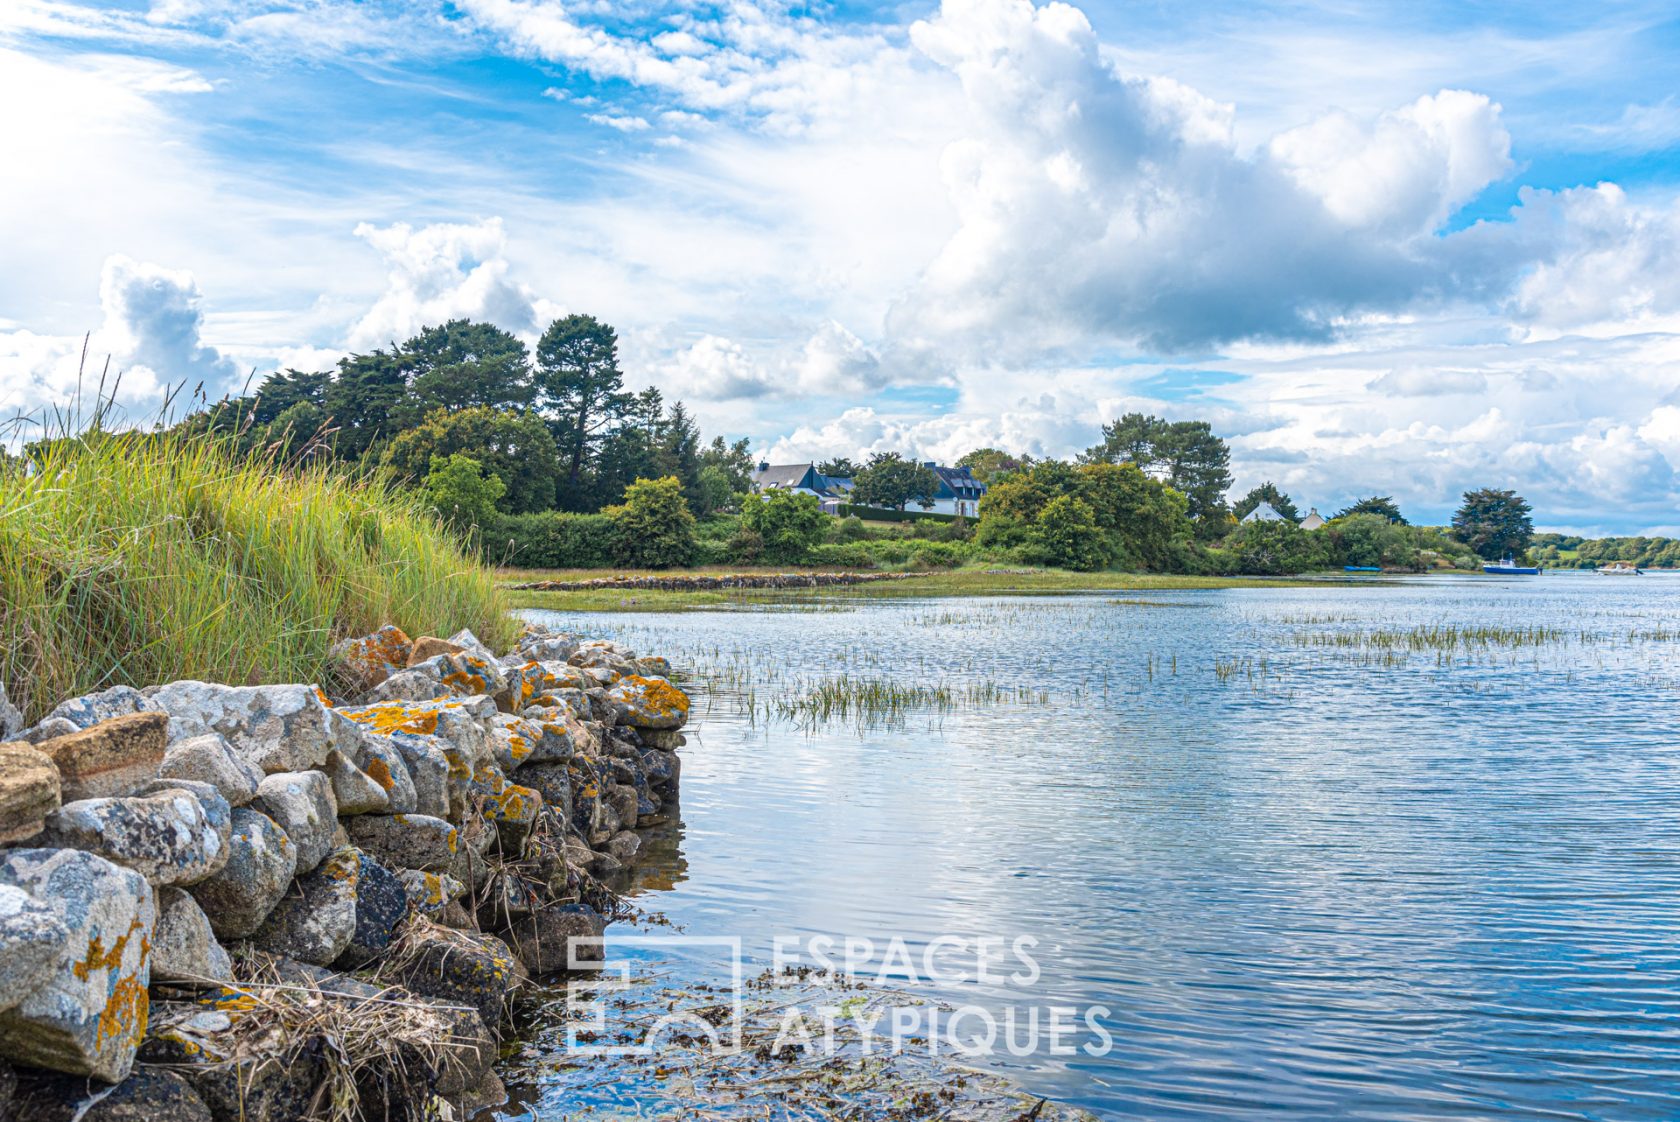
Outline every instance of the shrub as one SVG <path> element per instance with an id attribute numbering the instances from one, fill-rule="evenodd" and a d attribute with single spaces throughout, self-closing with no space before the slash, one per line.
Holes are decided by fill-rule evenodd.
<path id="1" fill-rule="evenodd" d="M 1035 534 L 1053 565 L 1083 571 L 1099 569 L 1107 562 L 1110 550 L 1106 537 L 1097 524 L 1095 513 L 1089 504 L 1078 498 L 1064 494 L 1051 499 L 1039 514 L 1035 529 Z"/>
<path id="2" fill-rule="evenodd" d="M 828 531 L 829 519 L 821 510 L 820 502 L 815 496 L 786 490 L 774 490 L 749 498 L 743 502 L 740 516 L 742 528 L 752 530 L 761 538 L 763 559 L 777 563 L 792 563 L 804 560 L 811 549 L 822 541 Z"/>
<path id="3" fill-rule="evenodd" d="M 742 524 L 730 540 L 728 550 L 730 558 L 737 563 L 754 564 L 760 560 L 764 551 L 764 543 L 762 535 Z"/>
<path id="4" fill-rule="evenodd" d="M 614 562 L 614 526 L 605 515 L 544 511 L 534 513 L 501 517 L 481 532 L 481 545 L 487 561 L 527 568 L 558 569 L 588 569 L 610 567 Z"/>
<path id="5" fill-rule="evenodd" d="M 497 475 L 484 473 L 478 461 L 462 453 L 453 453 L 447 459 L 437 456 L 432 457 L 430 471 L 424 482 L 424 490 L 433 508 L 443 520 L 459 531 L 472 531 L 488 525 L 494 520 L 497 502 L 505 491 L 505 486 Z"/>
<path id="6" fill-rule="evenodd" d="M 1235 557 L 1235 572 L 1253 575 L 1288 575 L 1326 567 L 1331 561 L 1326 537 L 1316 532 L 1303 531 L 1293 523 L 1284 520 L 1241 523 L 1222 543 L 1222 548 Z"/>
<path id="7" fill-rule="evenodd" d="M 821 543 L 811 549 L 807 559 L 809 563 L 826 568 L 845 569 L 869 569 L 877 567 L 870 543 L 861 542 Z"/>
<path id="8" fill-rule="evenodd" d="M 852 515 L 835 520 L 831 532 L 832 540 L 839 542 L 853 542 L 861 540 L 867 537 L 867 531 L 862 519 Z"/>
<path id="9" fill-rule="evenodd" d="M 174 680 L 321 682 L 329 670 L 328 648 L 338 639 L 393 623 L 412 634 L 448 634 L 467 626 L 492 646 L 511 641 L 517 629 L 491 574 L 449 537 L 419 495 L 321 466 L 282 471 L 270 457 L 237 457 L 230 443 L 210 437 L 95 432 L 50 441 L 32 456 L 27 469 L 0 469 L 0 675 L 11 697 L 33 720 L 65 698 L 121 684 L 143 686 Z"/>
<path id="10" fill-rule="evenodd" d="M 609 507 L 603 512 L 614 527 L 614 558 L 626 565 L 649 568 L 679 567 L 692 564 L 695 553 L 695 519 L 683 496 L 680 481 L 673 475 L 654 480 L 640 479 L 625 488 L 625 503 Z"/>

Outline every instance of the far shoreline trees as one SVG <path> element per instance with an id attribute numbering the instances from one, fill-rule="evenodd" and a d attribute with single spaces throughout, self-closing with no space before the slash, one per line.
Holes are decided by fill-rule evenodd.
<path id="1" fill-rule="evenodd" d="M 1483 488 L 1464 493 L 1462 504 L 1454 514 L 1452 524 L 1455 535 L 1467 544 L 1483 559 L 1493 561 L 1508 556 L 1514 557 L 1525 553 L 1534 534 L 1530 505 L 1512 490 Z"/>

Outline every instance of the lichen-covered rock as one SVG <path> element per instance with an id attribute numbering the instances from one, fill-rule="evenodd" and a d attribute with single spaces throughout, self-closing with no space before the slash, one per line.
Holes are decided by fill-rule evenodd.
<path id="1" fill-rule="evenodd" d="M 622 679 L 610 688 L 607 695 L 610 701 L 621 707 L 621 723 L 634 728 L 659 730 L 679 728 L 687 722 L 690 710 L 690 701 L 686 694 L 664 679 L 631 675 Z"/>
<path id="2" fill-rule="evenodd" d="M 61 796 L 65 801 L 122 795 L 158 774 L 168 738 L 169 720 L 166 714 L 147 711 L 117 716 L 70 734 L 39 742 L 36 749 L 51 758 L 60 775 Z"/>
<path id="3" fill-rule="evenodd" d="M 404 889 L 410 907 L 421 916 L 436 917 L 451 903 L 465 894 L 466 888 L 462 882 L 450 874 L 407 869 L 398 869 L 396 875 Z"/>
<path id="4" fill-rule="evenodd" d="M 357 892 L 361 870 L 360 851 L 350 846 L 333 851 L 312 871 L 299 876 L 250 939 L 255 947 L 316 965 L 328 966 L 338 959 L 348 947 L 357 927 Z"/>
<path id="5" fill-rule="evenodd" d="M 36 746 L 43 741 L 68 735 L 79 730 L 80 726 L 64 718 L 52 717 L 19 732 L 14 739 Z"/>
<path id="6" fill-rule="evenodd" d="M 641 848 L 641 837 L 630 830 L 624 829 L 613 835 L 607 842 L 606 852 L 619 861 L 627 864 L 633 860 Z"/>
<path id="7" fill-rule="evenodd" d="M 158 772 L 159 778 L 186 780 L 205 783 L 215 788 L 231 807 L 247 805 L 255 796 L 263 775 L 261 769 L 232 750 L 219 733 L 206 734 L 177 740 L 167 746 Z"/>
<path id="8" fill-rule="evenodd" d="M 334 965 L 342 969 L 355 969 L 375 960 L 387 950 L 399 925 L 408 917 L 410 905 L 408 891 L 399 876 L 370 853 L 357 849 L 359 864 L 355 900 L 356 920 L 350 940 Z"/>
<path id="9" fill-rule="evenodd" d="M 450 868 L 459 844 L 457 828 L 445 820 L 430 816 L 418 815 L 362 815 L 347 821 L 346 828 L 355 845 L 370 852 L 382 861 L 397 868 L 441 872 Z"/>
<path id="10" fill-rule="evenodd" d="M 494 936 L 449 930 L 416 919 L 417 926 L 410 931 L 404 960 L 393 969 L 393 980 L 416 993 L 473 1007 L 493 1032 L 501 1022 L 506 1005 L 521 982 L 521 969 L 507 944 Z"/>
<path id="11" fill-rule="evenodd" d="M 354 707 L 341 707 L 337 714 L 375 733 L 388 736 L 402 733 L 435 736 L 456 745 L 466 751 L 474 761 L 488 757 L 490 752 L 488 728 L 499 711 L 492 700 L 483 693 L 456 697 L 432 697 L 415 700 L 392 700 Z"/>
<path id="12" fill-rule="evenodd" d="M 494 760 L 505 771 L 509 771 L 532 759 L 545 737 L 544 728 L 536 723 L 512 714 L 499 713 L 492 719 L 490 744 Z M 569 736 L 561 725 L 561 734 Z"/>
<path id="13" fill-rule="evenodd" d="M 150 700 L 169 713 L 171 739 L 180 740 L 213 732 L 222 734 L 233 751 L 261 769 L 266 774 L 301 771 L 320 766 L 334 744 L 328 706 L 318 687 L 306 684 L 239 686 L 184 680 L 147 690 Z"/>
<path id="14" fill-rule="evenodd" d="M 60 775 L 50 757 L 25 743 L 0 743 L 0 845 L 32 837 L 41 830 L 46 817 L 60 806 Z"/>
<path id="15" fill-rule="evenodd" d="M 190 892 L 206 914 L 216 935 L 223 939 L 247 937 L 255 932 L 286 890 L 297 870 L 297 850 L 283 829 L 265 814 L 249 806 L 232 809 L 228 861 L 218 873 L 191 886 Z"/>
<path id="16" fill-rule="evenodd" d="M 576 636 L 543 632 L 529 632 L 521 638 L 515 654 L 528 661 L 563 663 L 579 650 L 580 642 Z"/>
<path id="17" fill-rule="evenodd" d="M 207 916 L 189 893 L 179 888 L 165 887 L 157 892 L 157 920 L 152 939 L 152 981 L 208 985 L 233 982 L 233 971 L 229 955 L 216 938 Z"/>
<path id="18" fill-rule="evenodd" d="M 411 780 L 414 797 L 414 813 L 446 818 L 450 812 L 450 760 L 443 741 L 435 736 L 398 732 L 388 738 L 392 747 L 399 755 Z M 391 813 L 399 813 L 393 805 Z"/>
<path id="19" fill-rule="evenodd" d="M 403 630 L 390 623 L 370 634 L 342 640 L 330 649 L 329 654 L 336 662 L 339 671 L 360 693 L 370 689 L 392 674 L 406 667 L 414 644 Z"/>
<path id="20" fill-rule="evenodd" d="M 68 933 L 50 977 L 14 1007 L 0 1014 L 0 1055 L 15 1062 L 117 1083 L 127 1076 L 146 1026 L 150 975 L 150 939 L 155 923 L 155 896 L 143 877 L 88 852 L 63 849 L 23 849 L 8 851 L 0 862 L 0 883 L 22 890 L 33 899 L 52 908 Z"/>
<path id="21" fill-rule="evenodd" d="M 674 751 L 687 743 L 686 736 L 681 731 L 671 730 L 639 729 L 638 732 L 643 744 L 650 748 L 666 751 Z"/>
<path id="22" fill-rule="evenodd" d="M 142 1066 L 115 1086 L 90 1085 L 85 1078 L 55 1074 L 33 1073 L 21 1081 L 11 1117 L 37 1122 L 212 1122 L 212 1114 L 185 1078 L 175 1072 Z"/>
<path id="23" fill-rule="evenodd" d="M 499 664 L 468 652 L 446 653 L 412 664 L 407 668 L 392 675 L 368 692 L 364 700 L 369 703 L 396 701 L 424 701 L 447 696 L 491 696 L 505 691 L 507 684 L 505 672 Z"/>
<path id="24" fill-rule="evenodd" d="M 535 790 L 541 797 L 545 806 L 557 814 L 563 823 L 570 822 L 573 815 L 572 790 L 570 771 L 566 763 L 528 763 L 515 771 L 511 777 L 513 782 Z"/>
<path id="25" fill-rule="evenodd" d="M 403 754 L 390 737 L 375 733 L 345 720 L 355 733 L 340 740 L 341 748 L 350 762 L 381 788 L 386 798 L 385 813 L 414 813 L 419 809 L 415 784 Z"/>
<path id="26" fill-rule="evenodd" d="M 648 656 L 631 660 L 637 674 L 646 677 L 669 678 L 672 671 L 671 665 L 666 658 L 659 656 Z"/>
<path id="27" fill-rule="evenodd" d="M 389 810 L 389 800 L 386 789 L 335 750 L 329 754 L 322 770 L 330 779 L 338 815 L 349 816 L 367 813 L 383 813 Z"/>
<path id="28" fill-rule="evenodd" d="M 550 906 L 518 919 L 505 929 L 505 936 L 519 958 L 533 975 L 548 975 L 600 961 L 604 958 L 603 936 L 606 922 L 593 908 L 581 903 Z"/>
<path id="29" fill-rule="evenodd" d="M 39 838 L 42 846 L 86 850 L 140 874 L 154 885 L 192 884 L 214 874 L 228 862 L 231 827 L 230 809 L 217 791 L 207 785 L 195 784 L 197 792 L 185 787 L 172 787 L 130 797 L 86 799 L 65 804 L 48 818 Z"/>
<path id="30" fill-rule="evenodd" d="M 640 798 L 635 786 L 615 782 L 606 788 L 605 799 L 618 818 L 622 830 L 633 830 L 637 824 Z"/>
<path id="31" fill-rule="evenodd" d="M 469 629 L 463 629 L 448 638 L 446 642 L 454 645 L 462 652 L 472 655 L 490 663 L 497 663 L 497 658 L 493 651 L 486 645 Z"/>
<path id="32" fill-rule="evenodd" d="M 154 1006 L 150 1029 L 139 1055 L 148 1064 L 168 1065 L 187 1080 L 218 1122 L 295 1122 L 308 1117 L 326 1069 L 320 1051 L 283 1038 L 277 1029 L 269 1039 L 248 1041 L 245 1048 L 236 1050 L 230 1033 L 235 1021 L 256 1004 L 251 995 L 230 989 L 204 1002 L 159 1002 Z"/>
<path id="33" fill-rule="evenodd" d="M 296 876 L 314 869 L 333 847 L 333 833 L 337 826 L 337 811 L 331 779 L 320 771 L 271 773 L 261 782 L 254 805 L 281 826 L 296 849 Z"/>
<path id="34" fill-rule="evenodd" d="M 11 702 L 6 692 L 4 682 L 0 680 L 0 741 L 10 741 L 22 732 L 25 722 L 21 710 Z"/>
<path id="35" fill-rule="evenodd" d="M 31 897 L 27 891 L 9 884 L 0 884 L 0 1010 L 12 1008 L 42 986 L 51 976 L 66 950 L 70 936 L 69 928 L 61 921 L 55 908 Z"/>
<path id="36" fill-rule="evenodd" d="M 132 686 L 120 685 L 62 702 L 49 712 L 45 720 L 50 721 L 56 719 L 67 720 L 78 728 L 89 728 L 116 717 L 142 712 L 154 712 L 161 711 L 159 706 Z"/>

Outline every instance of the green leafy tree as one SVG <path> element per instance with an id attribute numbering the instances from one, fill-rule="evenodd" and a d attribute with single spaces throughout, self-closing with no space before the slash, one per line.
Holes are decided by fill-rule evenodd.
<path id="1" fill-rule="evenodd" d="M 875 453 L 865 468 L 856 473 L 851 498 L 855 504 L 902 510 L 912 501 L 926 508 L 931 508 L 940 485 L 939 477 L 932 469 L 904 458 L 896 453 Z"/>
<path id="2" fill-rule="evenodd" d="M 1063 494 L 1053 498 L 1040 513 L 1036 526 L 1036 537 L 1050 563 L 1063 568 L 1085 571 L 1101 569 L 1108 561 L 1108 539 L 1097 523 L 1096 516 L 1090 505 L 1075 496 Z"/>
<path id="3" fill-rule="evenodd" d="M 837 457 L 818 464 L 816 470 L 822 475 L 838 478 L 853 478 L 858 472 L 860 468 L 848 457 Z"/>
<path id="4" fill-rule="evenodd" d="M 988 483 L 996 476 L 1030 467 L 1034 460 L 1029 456 L 1015 456 L 994 448 L 988 447 L 971 451 L 956 461 L 956 467 L 968 467 L 974 478 L 983 483 Z"/>
<path id="5" fill-rule="evenodd" d="M 749 440 L 744 437 L 730 444 L 721 436 L 717 436 L 700 453 L 700 467 L 716 467 L 728 480 L 731 494 L 748 493 L 756 465 L 751 453 Z"/>
<path id="6" fill-rule="evenodd" d="M 1408 527 L 1393 522 L 1380 514 L 1360 513 L 1339 517 L 1326 524 L 1329 536 L 1343 563 L 1348 565 L 1414 568 L 1417 564 L 1417 551 Z"/>
<path id="7" fill-rule="evenodd" d="M 1194 529 L 1187 515 L 1187 501 L 1183 495 L 1159 481 L 1146 476 L 1135 464 L 1085 464 L 1078 467 L 1074 491 L 1092 510 L 1098 526 L 1110 539 L 1109 554 L 1132 567 L 1157 570 L 1169 569 L 1175 560 L 1174 545 L 1192 535 Z"/>
<path id="8" fill-rule="evenodd" d="M 695 519 L 683 496 L 680 482 L 673 475 L 653 480 L 637 480 L 625 489 L 624 503 L 609 507 L 603 512 L 613 524 L 614 555 L 620 563 L 630 566 L 656 569 L 689 565 L 693 562 L 696 550 Z"/>
<path id="9" fill-rule="evenodd" d="M 506 487 L 496 475 L 485 473 L 478 461 L 462 453 L 453 453 L 447 457 L 433 456 L 423 487 L 429 501 L 443 519 L 458 530 L 466 531 L 487 526 L 495 516 L 498 502 L 502 497 Z"/>
<path id="10" fill-rule="evenodd" d="M 358 459 L 370 452 L 378 452 L 389 439 L 420 418 L 408 393 L 408 361 L 400 352 L 376 351 L 370 354 L 349 356 L 340 360 L 337 375 L 324 392 L 324 405 L 337 432 L 334 441 L 336 454 L 342 459 Z M 427 461 L 421 461 L 422 472 Z"/>
<path id="11" fill-rule="evenodd" d="M 401 351 L 412 371 L 410 388 L 417 409 L 424 416 L 439 408 L 457 410 L 480 406 L 507 411 L 528 409 L 533 405 L 536 391 L 527 351 L 520 339 L 492 324 L 458 319 L 425 329 L 402 345 Z"/>
<path id="12" fill-rule="evenodd" d="M 417 480 L 436 457 L 447 457 L 458 452 L 471 456 L 506 485 L 500 506 L 508 514 L 546 510 L 553 507 L 559 471 L 558 454 L 549 430 L 536 415 L 526 412 L 508 412 L 481 406 L 454 412 L 443 410 L 433 412 L 420 424 L 396 437 L 384 454 L 383 463 L 408 480 Z"/>
<path id="13" fill-rule="evenodd" d="M 1239 521 L 1247 516 L 1262 502 L 1267 503 L 1280 514 L 1292 522 L 1299 523 L 1301 519 L 1298 509 L 1290 497 L 1271 482 L 1267 481 L 1252 489 L 1233 505 L 1232 514 Z"/>
<path id="14" fill-rule="evenodd" d="M 1228 447 L 1206 421 L 1169 422 L 1161 418 L 1132 413 L 1102 427 L 1103 439 L 1080 457 L 1086 462 L 1133 463 L 1146 473 L 1165 482 L 1185 496 L 1189 515 L 1196 522 L 1198 537 L 1211 538 L 1223 534 L 1227 526 L 1225 495 L 1231 484 Z"/>
<path id="15" fill-rule="evenodd" d="M 697 514 L 703 518 L 728 508 L 737 492 L 732 489 L 728 474 L 721 468 L 714 465 L 705 465 L 699 471 Z"/>
<path id="16" fill-rule="evenodd" d="M 1306 532 L 1289 521 L 1255 521 L 1240 524 L 1222 542 L 1223 549 L 1234 556 L 1236 570 L 1241 573 L 1255 575 L 1288 575 L 1326 567 L 1330 562 L 1324 536 Z"/>
<path id="17" fill-rule="evenodd" d="M 1372 496 L 1360 499 L 1348 507 L 1336 512 L 1334 518 L 1343 518 L 1353 515 L 1375 515 L 1386 519 L 1393 524 L 1410 525 L 1391 496 Z"/>
<path id="18" fill-rule="evenodd" d="M 586 502 L 583 476 L 586 461 L 601 435 L 625 410 L 631 402 L 622 389 L 623 377 L 618 364 L 616 331 L 592 316 L 575 314 L 553 321 L 539 340 L 536 353 L 536 379 L 539 406 L 551 419 L 565 466 L 562 495 L 563 505 L 575 510 Z"/>
<path id="19" fill-rule="evenodd" d="M 1517 556 L 1524 552 L 1533 536 L 1531 506 L 1514 491 L 1484 488 L 1464 493 L 1462 504 L 1455 513 L 1452 524 L 1454 534 L 1485 560 L 1496 560 L 1508 555 Z"/>
<path id="20" fill-rule="evenodd" d="M 828 533 L 830 519 L 821 511 L 820 502 L 815 496 L 782 489 L 774 489 L 765 493 L 746 497 L 742 502 L 740 526 L 758 536 L 762 558 L 773 562 L 792 563 L 804 560 L 812 548 L 822 542 Z"/>

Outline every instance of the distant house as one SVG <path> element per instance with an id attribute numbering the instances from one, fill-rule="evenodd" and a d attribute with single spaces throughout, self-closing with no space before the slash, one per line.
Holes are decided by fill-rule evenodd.
<path id="1" fill-rule="evenodd" d="M 813 464 L 777 465 L 761 462 L 750 480 L 755 494 L 781 489 L 816 496 L 826 513 L 837 514 L 839 506 L 849 502 L 854 484 L 852 478 L 823 475 Z M 986 490 L 986 485 L 974 479 L 969 468 L 947 468 L 930 462 L 923 465 L 933 470 L 940 480 L 931 508 L 916 502 L 907 504 L 908 511 L 929 510 L 933 512 L 974 518 L 978 516 L 978 505 Z"/>
<path id="2" fill-rule="evenodd" d="M 1284 516 L 1267 502 L 1263 501 L 1257 503 L 1254 509 L 1242 519 L 1242 523 L 1261 522 L 1287 521 Z"/>
<path id="3" fill-rule="evenodd" d="M 1301 523 L 1301 528 L 1308 531 L 1320 529 L 1326 521 L 1314 507 L 1310 509 L 1308 516 Z"/>
<path id="4" fill-rule="evenodd" d="M 988 487 L 972 477 L 970 467 L 948 468 L 930 462 L 923 465 L 933 470 L 940 478 L 940 487 L 934 497 L 933 512 L 977 518 L 980 501 Z"/>

